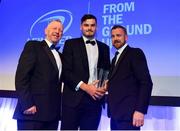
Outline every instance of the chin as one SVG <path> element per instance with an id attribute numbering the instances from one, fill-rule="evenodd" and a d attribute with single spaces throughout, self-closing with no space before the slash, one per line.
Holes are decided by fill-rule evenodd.
<path id="1" fill-rule="evenodd" d="M 91 38 L 95 36 L 93 35 L 86 35 L 87 38 Z"/>
<path id="2" fill-rule="evenodd" d="M 57 41 L 51 41 L 55 44 L 57 44 L 59 42 Z"/>
<path id="3" fill-rule="evenodd" d="M 54 43 L 58 43 L 60 41 L 56 39 L 57 40 L 53 40 Z"/>

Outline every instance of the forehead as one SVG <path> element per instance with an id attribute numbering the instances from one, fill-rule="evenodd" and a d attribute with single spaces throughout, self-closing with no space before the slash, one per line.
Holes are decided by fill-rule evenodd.
<path id="1" fill-rule="evenodd" d="M 125 33 L 123 29 L 121 28 L 115 28 L 117 29 L 113 29 L 112 32 L 113 33 Z"/>
<path id="2" fill-rule="evenodd" d="M 58 21 L 53 21 L 48 24 L 48 28 L 50 28 L 58 26 L 62 26 L 62 24 Z"/>
<path id="3" fill-rule="evenodd" d="M 96 24 L 96 23 L 95 19 L 89 19 L 85 20 L 82 24 L 86 24 L 91 25 L 92 24 Z"/>

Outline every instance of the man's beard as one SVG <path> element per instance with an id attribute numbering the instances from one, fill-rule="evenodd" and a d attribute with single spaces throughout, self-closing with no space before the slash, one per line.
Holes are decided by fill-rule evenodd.
<path id="1" fill-rule="evenodd" d="M 127 41 L 122 42 L 121 40 L 116 40 L 115 39 L 114 44 L 119 44 L 119 43 L 124 45 L 126 42 Z"/>
<path id="2" fill-rule="evenodd" d="M 121 48 L 124 44 L 125 46 L 126 41 L 122 42 L 121 40 L 116 40 L 115 39 L 114 44 L 113 46 L 117 49 Z"/>
<path id="3" fill-rule="evenodd" d="M 85 34 L 84 35 L 88 38 L 92 38 L 96 35 L 95 34 L 93 31 L 89 30 L 85 32 L 87 33 Z"/>

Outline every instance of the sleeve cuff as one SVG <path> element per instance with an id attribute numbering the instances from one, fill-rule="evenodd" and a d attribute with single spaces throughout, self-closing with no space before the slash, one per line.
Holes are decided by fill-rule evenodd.
<path id="1" fill-rule="evenodd" d="M 78 91 L 79 90 L 81 85 L 83 82 L 84 81 L 80 81 L 76 87 L 75 90 Z"/>

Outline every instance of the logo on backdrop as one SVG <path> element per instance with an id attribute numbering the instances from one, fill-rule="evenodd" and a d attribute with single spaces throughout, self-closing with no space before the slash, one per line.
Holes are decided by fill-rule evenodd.
<path id="1" fill-rule="evenodd" d="M 62 22 L 64 27 L 64 31 L 63 34 L 65 34 L 69 29 L 71 26 L 73 19 L 72 14 L 71 12 L 67 10 L 63 10 L 59 9 L 60 10 L 54 10 L 47 13 L 39 17 L 32 25 L 30 29 L 29 35 L 30 33 L 30 38 L 28 39 L 35 40 L 43 40 L 44 38 L 44 30 L 48 23 L 50 21 L 54 19 L 58 19 Z M 67 36 L 63 35 L 63 36 L 60 42 L 59 43 L 60 45 L 64 43 L 65 40 L 71 38 L 71 36 Z"/>

